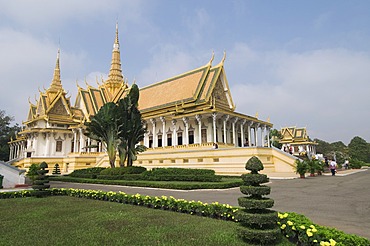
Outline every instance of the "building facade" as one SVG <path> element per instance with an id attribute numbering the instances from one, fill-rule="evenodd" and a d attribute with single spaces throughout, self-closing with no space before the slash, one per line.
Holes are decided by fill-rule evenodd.
<path id="1" fill-rule="evenodd" d="M 272 127 L 270 122 L 261 120 L 255 117 L 236 112 L 229 87 L 224 67 L 226 54 L 218 64 L 213 65 L 213 55 L 209 62 L 202 66 L 169 79 L 149 85 L 140 89 L 139 108 L 145 121 L 146 132 L 143 143 L 149 149 L 139 155 L 135 165 L 142 165 L 149 168 L 162 166 L 166 167 L 173 166 L 196 168 L 213 168 L 219 173 L 230 174 L 245 172 L 244 163 L 253 155 L 258 155 L 266 160 L 266 166 L 270 166 L 271 171 L 292 171 L 293 159 L 289 159 L 277 150 L 272 149 L 270 145 L 269 132 Z M 44 160 L 50 163 L 59 164 L 62 168 L 62 173 L 68 173 L 76 169 L 98 166 L 109 166 L 104 144 L 88 138 L 84 135 L 84 123 L 89 121 L 106 102 L 117 102 L 129 92 L 130 87 L 122 72 L 117 26 L 113 48 L 111 64 L 108 79 L 97 83 L 96 87 L 86 84 L 85 88 L 79 86 L 76 99 L 73 106 L 62 85 L 60 75 L 60 53 L 58 52 L 53 79 L 48 89 L 41 91 L 37 101 L 30 104 L 29 112 L 22 132 L 18 133 L 17 139 L 10 141 L 10 161 L 16 166 L 27 169 L 32 163 L 38 163 Z M 219 148 L 215 151 L 211 148 L 216 142 Z"/>

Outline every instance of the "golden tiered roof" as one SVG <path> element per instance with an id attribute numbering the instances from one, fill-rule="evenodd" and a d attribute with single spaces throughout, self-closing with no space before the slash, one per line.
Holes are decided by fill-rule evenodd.
<path id="1" fill-rule="evenodd" d="M 40 91 L 39 99 L 37 100 L 35 105 L 30 102 L 30 106 L 28 115 L 27 120 L 24 124 L 29 124 L 40 119 L 44 119 L 50 122 L 64 124 L 73 124 L 77 121 L 82 119 L 74 116 L 80 114 L 78 109 L 70 107 L 70 98 L 66 97 L 66 93 L 62 86 L 60 74 L 60 50 L 58 50 L 57 58 L 52 81 L 49 88 L 44 91 Z"/>
<path id="2" fill-rule="evenodd" d="M 285 127 L 280 130 L 281 136 L 282 134 L 282 140 L 281 138 L 280 143 L 300 144 L 308 144 L 306 143 L 312 144 L 316 144 L 315 142 L 311 142 L 307 133 L 307 131 L 305 127 L 299 128 L 295 127 Z"/>

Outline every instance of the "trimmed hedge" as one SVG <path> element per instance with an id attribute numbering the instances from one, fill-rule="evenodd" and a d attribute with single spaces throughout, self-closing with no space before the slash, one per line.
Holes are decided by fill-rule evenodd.
<path id="1" fill-rule="evenodd" d="M 99 167 L 94 167 L 92 168 L 83 169 L 75 170 L 68 176 L 74 177 L 81 178 L 87 178 L 96 179 L 97 177 L 97 175 L 99 175 L 101 171 L 105 170 L 107 168 Z"/>
<path id="2" fill-rule="evenodd" d="M 267 198 L 255 199 L 251 197 L 240 197 L 239 196 L 238 201 L 239 206 L 246 208 L 248 210 L 262 209 L 271 208 L 274 204 L 274 200 L 270 198 Z"/>
<path id="3" fill-rule="evenodd" d="M 113 175 L 105 175 L 99 174 L 101 175 L 97 175 L 97 179 L 108 180 L 143 180 L 143 178 L 141 174 L 131 174 Z"/>
<path id="4" fill-rule="evenodd" d="M 217 182 L 221 181 L 222 177 L 216 175 L 214 170 L 204 169 L 200 169 L 178 168 L 154 168 L 151 170 L 143 173 L 143 179 L 147 180 L 158 181 L 188 181 L 211 182 Z"/>
<path id="5" fill-rule="evenodd" d="M 153 175 L 158 175 L 156 176 L 163 175 L 215 175 L 215 171 L 214 170 L 206 169 L 201 169 L 181 168 L 154 168 L 151 170 L 147 172 L 151 173 Z"/>
<path id="6" fill-rule="evenodd" d="M 97 179 L 77 178 L 66 176 L 54 176 L 49 178 L 49 180 L 66 182 L 85 183 L 103 184 L 112 185 L 132 186 L 143 187 L 161 188 L 168 189 L 190 190 L 199 189 L 223 189 L 237 187 L 241 185 L 241 181 L 234 181 L 236 180 L 221 182 L 196 182 L 176 181 L 172 182 L 162 181 L 156 181 L 134 180 L 111 180 Z"/>
<path id="7" fill-rule="evenodd" d="M 137 166 L 129 166 L 127 167 L 106 168 L 100 172 L 100 175 L 109 176 L 107 175 L 114 176 L 122 176 L 128 174 L 140 174 L 146 171 L 147 170 L 145 167 Z"/>

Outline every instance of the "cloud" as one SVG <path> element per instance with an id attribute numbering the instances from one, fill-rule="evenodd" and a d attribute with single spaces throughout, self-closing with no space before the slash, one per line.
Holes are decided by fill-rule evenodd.
<path id="1" fill-rule="evenodd" d="M 229 81 L 234 100 L 238 111 L 253 115 L 258 111 L 260 118 L 265 119 L 270 116 L 275 128 L 295 125 L 307 128 L 311 137 L 315 137 L 330 141 L 342 140 L 348 143 L 351 138 L 355 136 L 356 130 L 363 129 L 363 124 L 369 124 L 370 120 L 368 97 L 370 90 L 369 80 L 370 76 L 370 54 L 343 49 L 336 49 L 316 50 L 298 53 L 289 53 L 285 51 L 276 51 L 260 52 L 246 49 L 246 45 L 236 44 L 232 53 L 233 55 L 251 57 L 251 61 L 245 62 L 245 68 L 238 71 L 231 69 L 228 71 Z M 253 77 L 258 78 L 258 82 L 249 82 L 250 66 L 255 67 Z M 370 130 L 362 130 L 357 133 L 364 138 L 369 137 Z M 230 82 L 230 78 L 243 78 L 235 83 Z M 230 76 L 230 70 L 236 73 Z"/>
<path id="2" fill-rule="evenodd" d="M 116 19 L 119 15 L 120 9 L 125 8 L 131 9 L 124 14 L 126 15 L 119 16 L 125 20 L 136 20 L 142 15 L 140 15 L 143 4 L 141 0 L 134 1 L 124 0 L 126 1 L 112 0 L 108 1 L 88 0 L 81 0 L 77 1 L 71 0 L 66 0 L 62 2 L 57 1 L 39 0 L 27 1 L 14 0 L 10 1 L 2 1 L 0 12 L 2 16 L 8 18 L 13 22 L 30 29 L 41 29 L 44 27 L 54 27 L 57 25 L 61 25 L 70 24 L 71 21 L 86 22 L 91 22 L 91 17 L 101 21 L 108 17 L 111 19 Z"/>
<path id="3" fill-rule="evenodd" d="M 16 31 L 12 29 L 0 29 L 0 52 L 2 55 L 2 59 L 0 59 L 0 73 L 2 76 L 1 86 L 2 90 L 7 92 L 0 97 L 0 104 L 7 113 L 15 116 L 16 121 L 20 122 L 26 118 L 28 107 L 27 97 L 34 101 L 35 95 L 38 96 L 38 89 L 48 88 L 51 82 L 55 65 L 58 45 L 47 39 L 39 39 L 29 34 Z M 75 79 L 87 61 L 86 56 L 82 53 L 69 53 L 61 51 L 61 75 L 64 88 L 69 91 L 75 91 Z M 74 77 L 73 82 L 73 86 L 69 83 L 65 83 L 64 80 L 71 81 L 70 77 Z"/>
<path id="4" fill-rule="evenodd" d="M 201 53 L 194 54 L 185 51 L 180 47 L 173 44 L 164 44 L 162 45 L 158 45 L 149 62 L 148 66 L 142 69 L 140 74 L 137 79 L 138 83 L 142 86 L 144 86 L 170 78 L 186 72 L 190 70 L 194 69 L 206 63 L 210 59 L 210 54 L 207 54 L 209 57 L 207 57 Z"/>

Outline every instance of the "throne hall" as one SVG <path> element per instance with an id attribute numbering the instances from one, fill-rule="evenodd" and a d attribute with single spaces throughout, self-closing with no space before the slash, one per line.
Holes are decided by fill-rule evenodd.
<path id="1" fill-rule="evenodd" d="M 269 121 L 259 120 L 258 115 L 250 116 L 235 111 L 235 107 L 229 87 L 224 67 L 225 55 L 218 64 L 214 64 L 214 56 L 204 65 L 168 79 L 140 88 L 139 107 L 147 130 L 142 144 L 149 148 L 139 155 L 134 165 L 150 168 L 157 167 L 205 168 L 215 170 L 217 174 L 230 175 L 239 175 L 246 172 L 245 164 L 251 156 L 258 156 L 264 165 L 263 173 L 280 172 L 293 172 L 295 158 L 288 154 L 270 145 L 269 132 L 273 125 Z M 63 175 L 78 169 L 93 167 L 108 167 L 109 163 L 104 144 L 88 138 L 84 134 L 85 125 L 99 110 L 101 106 L 108 102 L 116 102 L 128 93 L 130 86 L 122 72 L 118 28 L 116 27 L 110 70 L 107 80 L 98 81 L 95 87 L 88 84 L 83 88 L 77 85 L 77 94 L 74 104 L 63 88 L 61 79 L 60 60 L 60 51 L 58 51 L 53 78 L 48 89 L 40 92 L 36 102 L 29 102 L 29 110 L 22 130 L 10 143 L 9 163 L 22 169 L 28 169 L 31 164 L 46 161 L 51 169 L 58 163 Z"/>

